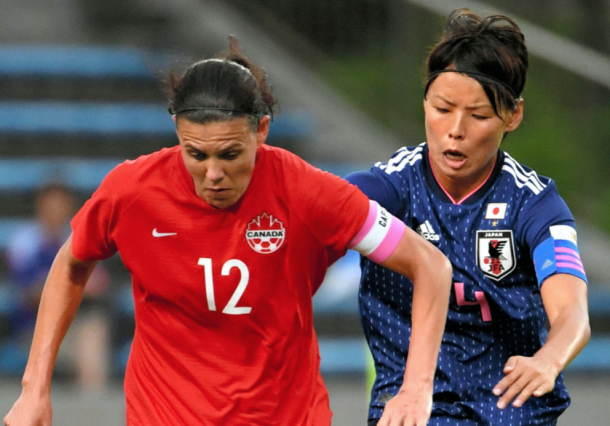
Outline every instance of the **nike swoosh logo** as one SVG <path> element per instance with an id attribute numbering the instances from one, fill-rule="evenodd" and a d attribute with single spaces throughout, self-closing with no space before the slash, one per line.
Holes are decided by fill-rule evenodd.
<path id="1" fill-rule="evenodd" d="M 164 233 L 158 232 L 156 228 L 152 230 L 152 232 L 153 237 L 164 237 L 177 235 L 177 233 Z"/>

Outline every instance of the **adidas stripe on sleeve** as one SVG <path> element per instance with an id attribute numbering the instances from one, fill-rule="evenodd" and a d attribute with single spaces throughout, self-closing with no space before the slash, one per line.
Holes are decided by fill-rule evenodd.
<path id="1" fill-rule="evenodd" d="M 392 254 L 398 245 L 405 231 L 405 224 L 401 221 L 389 213 L 375 201 L 370 200 L 369 203 L 369 212 L 366 220 L 363 226 L 353 239 L 348 243 L 348 248 L 353 249 L 377 263 L 381 264 Z"/>
<path id="2" fill-rule="evenodd" d="M 558 273 L 567 273 L 578 277 L 587 282 L 585 271 L 578 250 L 576 233 L 575 229 L 570 226 L 564 225 L 549 226 L 551 236 L 538 245 L 534 251 L 534 262 L 539 286 L 547 278 L 553 274 Z"/>

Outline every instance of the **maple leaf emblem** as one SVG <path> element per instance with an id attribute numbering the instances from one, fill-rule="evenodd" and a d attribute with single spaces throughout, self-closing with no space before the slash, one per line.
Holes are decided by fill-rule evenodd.
<path id="1" fill-rule="evenodd" d="M 267 254 L 274 252 L 281 246 L 285 238 L 285 230 L 282 222 L 278 219 L 266 213 L 263 213 L 252 220 L 248 225 L 246 231 L 246 239 L 251 248 L 260 253 Z"/>

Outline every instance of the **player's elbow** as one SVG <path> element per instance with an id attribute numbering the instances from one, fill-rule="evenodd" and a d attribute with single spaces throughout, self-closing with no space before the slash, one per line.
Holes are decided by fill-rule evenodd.
<path id="1" fill-rule="evenodd" d="M 449 260 L 440 250 L 430 243 L 426 242 L 426 253 L 423 260 L 426 268 L 429 269 L 434 276 L 438 277 L 437 282 L 442 286 L 444 290 L 450 289 L 452 277 L 452 266 Z"/>
<path id="2" fill-rule="evenodd" d="M 436 256 L 435 264 L 437 264 L 441 274 L 446 278 L 445 282 L 446 282 L 447 287 L 451 287 L 452 283 L 451 281 L 452 279 L 453 271 L 451 263 L 447 257 L 439 250 L 437 250 Z"/>
<path id="3" fill-rule="evenodd" d="M 584 316 L 582 336 L 581 338 L 582 340 L 582 345 L 583 347 L 587 345 L 590 340 L 591 336 L 591 328 L 589 319 L 588 312 L 585 311 Z"/>

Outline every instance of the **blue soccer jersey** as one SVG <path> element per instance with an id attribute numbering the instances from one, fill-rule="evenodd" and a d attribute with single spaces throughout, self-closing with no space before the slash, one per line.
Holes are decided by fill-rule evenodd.
<path id="1" fill-rule="evenodd" d="M 552 392 L 538 398 L 530 397 L 520 409 L 510 405 L 502 411 L 495 406 L 499 398 L 491 393 L 493 388 L 504 376 L 503 368 L 510 356 L 533 356 L 546 340 L 546 316 L 539 289 L 546 278 L 557 273 L 569 273 L 587 281 L 578 252 L 573 216 L 558 194 L 552 180 L 538 175 L 501 150 L 488 180 L 471 196 L 459 204 L 454 204 L 435 180 L 429 164 L 427 144 L 398 150 L 387 163 L 378 163 L 369 170 L 347 176 L 350 181 L 442 251 L 451 261 L 453 268 L 453 284 L 446 327 L 440 352 L 434 386 L 434 403 L 430 425 L 552 425 L 569 404 L 570 400 L 560 375 Z M 359 305 L 364 331 L 374 358 L 377 375 L 372 391 L 369 419 L 380 418 L 385 404 L 402 384 L 411 328 L 412 283 L 402 276 L 363 258 Z"/>

